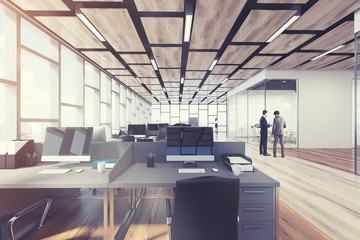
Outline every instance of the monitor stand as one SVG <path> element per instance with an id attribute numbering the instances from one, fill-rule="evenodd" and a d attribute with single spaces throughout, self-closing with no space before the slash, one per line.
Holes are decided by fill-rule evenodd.
<path id="1" fill-rule="evenodd" d="M 183 166 L 183 168 L 197 168 L 197 165 L 195 161 L 184 161 Z"/>

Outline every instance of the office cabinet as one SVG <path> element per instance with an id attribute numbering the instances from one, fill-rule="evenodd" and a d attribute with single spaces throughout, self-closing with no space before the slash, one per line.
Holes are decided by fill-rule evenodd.
<path id="1" fill-rule="evenodd" d="M 269 187 L 265 188 L 248 188 L 240 188 L 240 194 L 239 217 L 239 239 L 264 240 L 269 240 L 274 239 L 274 207 L 273 188 Z"/>

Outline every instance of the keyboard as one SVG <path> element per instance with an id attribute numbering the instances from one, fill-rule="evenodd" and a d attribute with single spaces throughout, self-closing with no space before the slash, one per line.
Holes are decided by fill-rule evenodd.
<path id="1" fill-rule="evenodd" d="M 62 168 L 60 169 L 45 169 L 37 173 L 40 174 L 65 174 L 73 169 L 69 168 Z"/>
<path id="2" fill-rule="evenodd" d="M 205 169 L 201 168 L 180 168 L 179 170 L 178 168 L 178 173 L 206 173 Z"/>

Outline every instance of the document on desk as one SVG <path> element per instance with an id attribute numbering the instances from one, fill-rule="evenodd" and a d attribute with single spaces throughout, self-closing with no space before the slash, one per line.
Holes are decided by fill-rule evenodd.
<path id="1" fill-rule="evenodd" d="M 228 158 L 230 162 L 230 164 L 240 164 L 247 165 L 245 164 L 250 164 L 252 163 L 248 161 L 241 157 L 235 156 L 228 156 Z"/>
<path id="2" fill-rule="evenodd" d="M 71 171 L 73 169 L 69 168 L 63 168 L 59 169 L 45 169 L 37 173 L 40 174 L 65 174 Z"/>

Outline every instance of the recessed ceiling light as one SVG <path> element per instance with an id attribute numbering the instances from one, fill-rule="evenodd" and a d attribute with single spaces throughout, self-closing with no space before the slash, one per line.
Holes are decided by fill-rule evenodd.
<path id="1" fill-rule="evenodd" d="M 85 16 L 83 13 L 76 13 L 76 15 L 88 28 L 100 41 L 104 42 L 106 41 L 102 35 L 100 33 L 91 23 Z"/>
<path id="2" fill-rule="evenodd" d="M 154 59 L 150 59 L 152 65 L 154 69 L 154 70 L 158 70 L 157 64 L 156 63 Z"/>
<path id="3" fill-rule="evenodd" d="M 182 76 L 181 80 L 181 84 L 184 84 L 184 78 Z"/>
<path id="4" fill-rule="evenodd" d="M 185 19 L 185 23 L 184 38 L 184 42 L 189 42 L 191 33 L 192 22 L 193 16 L 192 14 L 186 14 Z"/>
<path id="5" fill-rule="evenodd" d="M 337 50 L 345 46 L 346 45 L 341 45 L 339 46 L 334 48 L 318 56 L 311 59 L 311 61 L 318 59 L 326 55 L 327 55 L 332 52 Z"/>
<path id="6" fill-rule="evenodd" d="M 275 38 L 276 38 L 291 25 L 300 17 L 300 11 L 298 11 L 295 15 L 290 18 L 283 26 L 279 29 L 268 39 L 265 41 L 268 43 L 272 42 Z"/>
<path id="7" fill-rule="evenodd" d="M 197 87 L 196 92 L 199 92 L 200 88 L 198 88 Z"/>
<path id="8" fill-rule="evenodd" d="M 163 91 L 166 92 L 166 88 L 163 88 Z"/>
<path id="9" fill-rule="evenodd" d="M 218 61 L 216 58 L 215 61 L 214 59 L 208 70 L 211 71 L 212 71 Z"/>
<path id="10" fill-rule="evenodd" d="M 136 79 L 140 84 L 144 84 L 143 83 L 140 78 L 136 77 Z"/>
<path id="11" fill-rule="evenodd" d="M 226 78 L 220 83 L 223 84 L 230 78 Z"/>
<path id="12" fill-rule="evenodd" d="M 182 97 L 182 94 L 178 95 L 181 97 Z"/>

